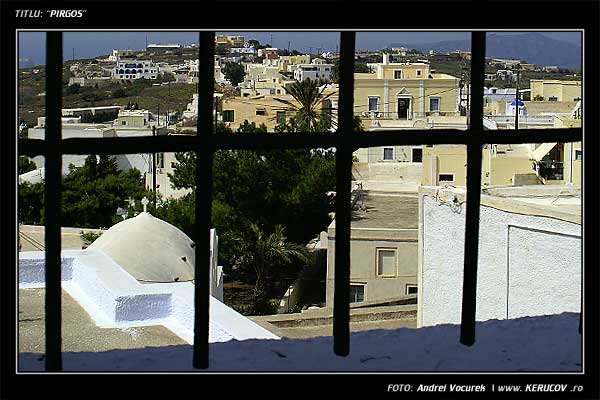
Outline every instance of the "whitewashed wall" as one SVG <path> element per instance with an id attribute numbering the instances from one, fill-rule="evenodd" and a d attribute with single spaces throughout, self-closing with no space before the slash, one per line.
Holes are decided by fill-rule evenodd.
<path id="1" fill-rule="evenodd" d="M 581 225 L 546 217 L 517 214 L 482 206 L 480 220 L 479 254 L 476 317 L 477 321 L 554 314 L 565 312 L 580 312 L 581 292 Z M 466 203 L 458 213 L 448 206 L 439 204 L 431 197 L 423 196 L 423 212 L 422 266 L 420 270 L 419 307 L 418 326 L 427 326 L 446 323 L 459 324 L 461 319 L 464 255 L 465 217 Z"/>

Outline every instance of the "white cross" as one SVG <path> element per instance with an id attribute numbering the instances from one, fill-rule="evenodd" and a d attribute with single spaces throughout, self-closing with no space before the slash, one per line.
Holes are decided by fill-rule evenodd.
<path id="1" fill-rule="evenodd" d="M 148 201 L 147 197 L 144 197 L 141 201 L 141 202 L 143 205 L 143 212 L 147 213 L 147 205 L 149 201 Z"/>

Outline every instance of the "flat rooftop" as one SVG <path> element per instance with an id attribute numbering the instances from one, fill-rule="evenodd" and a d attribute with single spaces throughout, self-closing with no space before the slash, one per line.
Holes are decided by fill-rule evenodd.
<path id="1" fill-rule="evenodd" d="M 360 196 L 352 212 L 351 221 L 351 228 L 398 229 L 418 229 L 418 211 L 419 199 L 416 194 L 369 191 L 363 191 Z"/>
<path id="2" fill-rule="evenodd" d="M 117 349 L 138 349 L 148 347 L 160 347 L 187 344 L 186 342 L 162 325 L 132 327 L 126 328 L 99 328 L 83 308 L 67 293 L 63 289 L 62 294 L 62 352 L 102 352 Z M 41 288 L 18 290 L 18 346 L 19 352 L 26 352 L 43 353 L 45 349 L 45 289 Z"/>
<path id="3" fill-rule="evenodd" d="M 544 216 L 578 224 L 581 224 L 582 205 L 581 200 L 581 190 L 580 186 L 562 185 L 525 185 L 523 186 L 489 187 L 482 189 L 481 206 L 491 207 L 514 213 L 528 215 Z M 422 186 L 419 190 L 420 195 L 435 196 L 442 198 L 451 198 L 455 196 L 459 201 L 466 201 L 466 188 L 425 187 Z"/>

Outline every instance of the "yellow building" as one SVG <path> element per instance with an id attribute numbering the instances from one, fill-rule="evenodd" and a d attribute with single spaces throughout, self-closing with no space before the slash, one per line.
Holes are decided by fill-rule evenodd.
<path id="1" fill-rule="evenodd" d="M 506 186 L 522 184 L 542 184 L 541 180 L 537 178 L 532 162 L 528 145 L 489 145 L 482 150 L 482 175 L 481 180 L 482 186 Z M 467 164 L 466 145 L 442 145 L 423 148 L 423 162 L 422 186 L 442 186 L 446 185 L 459 186 L 466 186 L 466 168 Z"/>
<path id="2" fill-rule="evenodd" d="M 278 66 L 280 72 L 289 72 L 288 66 L 300 64 L 311 64 L 310 55 L 295 55 L 293 56 L 280 56 Z"/>
<path id="3" fill-rule="evenodd" d="M 459 108 L 459 78 L 439 73 L 432 73 L 428 64 L 420 63 L 390 63 L 388 54 L 384 54 L 382 64 L 374 64 L 375 73 L 355 73 L 354 97 L 355 113 L 365 119 L 370 119 L 374 116 L 378 119 L 388 119 L 413 120 L 431 115 L 452 116 L 460 115 Z"/>
<path id="4" fill-rule="evenodd" d="M 234 47 L 242 47 L 244 44 L 244 37 L 242 36 L 217 35 L 216 35 L 215 38 L 215 44 L 218 45 L 228 45 Z"/>
<path id="5" fill-rule="evenodd" d="M 562 145 L 563 149 L 563 172 L 564 176 L 563 183 L 571 183 L 575 185 L 582 185 L 582 157 L 583 153 L 582 146 L 582 142 L 572 142 L 557 145 Z M 571 117 L 559 116 L 555 116 L 554 121 L 554 128 L 577 128 L 581 127 L 581 120 L 579 117 L 579 113 Z"/>
<path id="6" fill-rule="evenodd" d="M 236 131 L 244 121 L 253 122 L 258 126 L 264 123 L 267 127 L 269 131 L 273 131 L 275 126 L 284 121 L 288 120 L 291 116 L 286 110 L 287 106 L 279 101 L 275 100 L 275 97 L 294 102 L 291 96 L 283 94 L 277 96 L 263 95 L 251 97 L 238 97 L 223 99 L 222 104 L 222 117 L 225 125 Z"/>
<path id="7" fill-rule="evenodd" d="M 532 79 L 530 81 L 531 95 L 531 99 L 534 100 L 538 99 L 546 101 L 577 101 L 581 99 L 582 92 L 580 80 L 567 81 L 563 80 L 554 80 Z"/>
<path id="8" fill-rule="evenodd" d="M 482 158 L 482 186 L 502 186 L 532 184 L 559 185 L 571 184 L 580 186 L 582 181 L 582 142 L 572 143 L 551 143 L 508 145 L 488 145 L 483 149 Z M 424 147 L 422 156 L 423 170 L 421 185 L 426 186 L 450 185 L 455 186 L 466 186 L 466 145 L 441 145 L 440 146 Z M 566 128 L 581 127 L 581 120 L 578 113 L 574 111 L 574 116 L 554 115 L 554 128 Z"/>

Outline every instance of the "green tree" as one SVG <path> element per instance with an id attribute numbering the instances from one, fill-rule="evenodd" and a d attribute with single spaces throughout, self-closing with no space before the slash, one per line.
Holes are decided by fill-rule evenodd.
<path id="1" fill-rule="evenodd" d="M 113 90 L 111 94 L 112 97 L 114 98 L 118 98 L 127 97 L 128 95 L 127 91 L 123 88 L 118 88 L 114 90 Z"/>
<path id="2" fill-rule="evenodd" d="M 136 169 L 132 169 L 126 172 L 119 171 L 114 158 L 106 156 L 102 156 L 98 159 L 94 155 L 87 157 L 82 167 L 71 167 L 70 173 L 63 178 L 62 207 L 62 225 L 95 228 L 112 226 L 118 219 L 114 219 L 117 208 L 123 206 L 127 198 L 140 199 L 145 196 L 150 197 L 151 195 L 143 186 L 140 172 Z"/>
<path id="3" fill-rule="evenodd" d="M 258 40 L 254 39 L 250 39 L 249 41 L 248 39 L 248 44 L 256 49 L 258 49 L 260 45 L 260 42 Z"/>
<path id="4" fill-rule="evenodd" d="M 293 243 L 305 243 L 327 227 L 331 220 L 329 214 L 333 208 L 326 193 L 335 189 L 335 152 L 328 150 L 295 149 L 291 150 L 219 150 L 214 153 L 213 161 L 212 224 L 219 234 L 219 260 L 228 275 L 246 280 L 249 272 L 242 269 L 231 270 L 239 253 L 235 238 L 245 234 L 248 225 L 255 224 L 266 232 L 275 232 L 275 225 L 280 225 L 288 232 L 287 239 Z M 168 201 L 158 208 L 155 215 L 182 229 L 194 240 L 192 227 L 195 220 L 195 153 L 176 153 L 177 165 L 171 177 L 172 186 L 179 189 L 188 188 L 194 191 L 182 199 Z M 238 133 L 266 132 L 266 127 L 244 122 L 238 129 Z M 281 132 L 285 132 L 286 126 L 280 126 Z"/>
<path id="5" fill-rule="evenodd" d="M 272 233 L 266 234 L 257 224 L 251 223 L 244 231 L 234 237 L 237 252 L 235 260 L 236 264 L 241 268 L 246 269 L 250 268 L 254 270 L 256 278 L 254 292 L 255 304 L 268 294 L 266 279 L 271 268 L 284 267 L 291 265 L 295 261 L 302 263 L 308 263 L 310 258 L 306 249 L 299 245 L 287 241 L 285 230 L 281 225 L 276 225 Z"/>
<path id="6" fill-rule="evenodd" d="M 84 233 L 82 230 L 80 233 L 80 237 L 83 243 L 86 247 L 92 244 L 96 239 L 102 235 L 102 233 L 88 232 Z"/>
<path id="7" fill-rule="evenodd" d="M 309 132 L 314 131 L 315 126 L 322 120 L 323 114 L 322 102 L 330 97 L 333 93 L 324 96 L 322 93 L 324 89 L 320 89 L 317 81 L 308 79 L 300 82 L 298 80 L 291 85 L 285 87 L 286 92 L 294 98 L 295 102 L 284 99 L 274 98 L 278 101 L 286 105 L 286 110 L 293 114 L 297 124 L 299 124 L 301 130 L 305 130 Z"/>
<path id="8" fill-rule="evenodd" d="M 20 175 L 33 170 L 37 169 L 37 167 L 35 163 L 27 157 L 25 156 L 19 156 L 18 163 L 18 174 Z"/>
<path id="9" fill-rule="evenodd" d="M 25 182 L 18 185 L 18 223 L 38 225 L 43 224 L 44 206 L 44 182 L 34 184 L 27 182 Z"/>
<path id="10" fill-rule="evenodd" d="M 244 80 L 245 74 L 244 66 L 239 63 L 227 62 L 223 68 L 223 73 L 226 79 L 230 81 L 233 86 L 237 86 L 241 82 Z"/>
<path id="11" fill-rule="evenodd" d="M 215 54 L 220 55 L 226 55 L 230 53 L 230 46 L 223 44 L 219 44 L 215 46 Z"/>
<path id="12" fill-rule="evenodd" d="M 72 85 L 69 85 L 65 88 L 64 93 L 66 95 L 72 95 L 81 93 L 81 85 L 80 85 L 76 83 Z"/>

